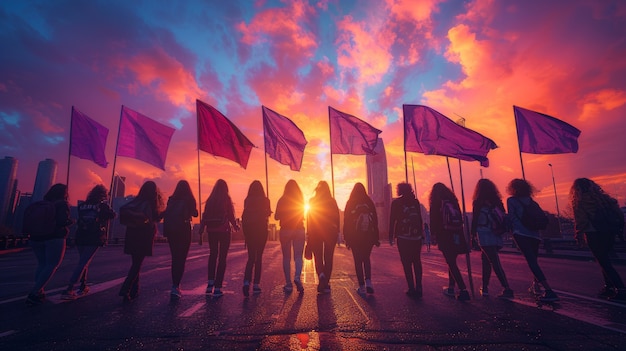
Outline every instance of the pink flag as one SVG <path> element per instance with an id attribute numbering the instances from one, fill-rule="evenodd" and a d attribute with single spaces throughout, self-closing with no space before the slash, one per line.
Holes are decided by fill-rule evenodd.
<path id="1" fill-rule="evenodd" d="M 198 138 L 198 145 L 199 149 L 214 155 L 223 157 L 238 163 L 245 169 L 247 165 L 251 151 L 254 146 L 250 140 L 229 120 L 215 108 L 197 99 Z"/>
<path id="2" fill-rule="evenodd" d="M 70 154 L 79 158 L 90 160 L 102 167 L 106 168 L 108 164 L 105 154 L 106 143 L 109 130 L 105 127 L 76 109 L 72 106 L 70 141 Z"/>
<path id="3" fill-rule="evenodd" d="M 479 161 L 483 167 L 488 167 L 489 163 L 487 156 L 489 151 L 498 147 L 492 140 L 472 130 L 457 124 L 439 112 L 426 106 L 418 105 L 403 105 L 405 142 L 405 151 L 417 152 L 429 155 L 441 155 L 469 161 Z"/>
<path id="4" fill-rule="evenodd" d="M 165 171 L 165 161 L 170 142 L 175 129 L 160 123 L 129 108 L 122 106 L 122 111 L 117 149 L 117 155 L 134 158 L 143 161 L 161 169 Z"/>
<path id="5" fill-rule="evenodd" d="M 359 118 L 353 116 L 339 111 L 329 106 L 330 132 L 331 153 L 336 154 L 346 154 L 361 155 L 368 154 L 373 155 L 378 139 L 378 135 L 382 132 Z"/>
<path id="6" fill-rule="evenodd" d="M 291 170 L 296 171 L 300 170 L 302 162 L 303 154 L 307 141 L 302 131 L 289 119 L 262 105 L 264 130 L 265 138 L 265 152 L 272 158 L 284 165 L 289 165 Z"/>
<path id="7" fill-rule="evenodd" d="M 578 150 L 578 138 L 581 133 L 577 128 L 563 121 L 541 113 L 514 106 L 514 114 L 516 123 L 520 152 L 536 154 L 547 154 L 576 153 Z"/>

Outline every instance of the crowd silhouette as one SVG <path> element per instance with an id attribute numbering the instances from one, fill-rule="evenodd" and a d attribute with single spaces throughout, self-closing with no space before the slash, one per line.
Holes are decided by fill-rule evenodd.
<path id="1" fill-rule="evenodd" d="M 206 232 L 209 244 L 206 296 L 221 298 L 232 231 L 242 229 L 248 256 L 243 274 L 242 291 L 244 297 L 261 293 L 264 248 L 268 239 L 268 222 L 272 212 L 280 227 L 279 235 L 285 284 L 284 293 L 305 292 L 301 278 L 304 257 L 313 259 L 318 279 L 317 293 L 330 294 L 334 252 L 342 231 L 347 249 L 352 252 L 359 295 L 373 294 L 371 255 L 375 246 L 379 246 L 379 217 L 389 215 L 389 245 L 396 245 L 406 281 L 408 298 L 423 298 L 421 250 L 424 245 L 430 251 L 431 241 L 437 245 L 448 267 L 448 284 L 442 292 L 463 302 L 471 298 L 457 262 L 458 256 L 470 253 L 469 239 L 477 242 L 481 252 L 482 272 L 481 296 L 490 296 L 489 282 L 493 270 L 502 288 L 499 298 L 512 299 L 514 295 L 499 258 L 499 252 L 503 245 L 502 233 L 511 233 L 515 243 L 523 255 L 533 276 L 529 291 L 540 302 L 553 302 L 559 299 L 537 261 L 545 215 L 533 198 L 536 189 L 525 179 L 513 179 L 507 186 L 506 211 L 500 192 L 490 179 L 480 179 L 476 184 L 472 201 L 472 222 L 467 229 L 456 195 L 443 183 L 434 183 L 429 198 L 429 223 L 425 223 L 421 204 L 409 183 L 399 183 L 388 214 L 379 214 L 363 184 L 355 183 L 345 207 L 342 226 L 340 222 L 340 211 L 326 181 L 319 181 L 305 214 L 305 200 L 297 182 L 292 179 L 287 181 L 274 211 L 260 181 L 256 180 L 250 184 L 244 205 L 240 227 L 226 181 L 218 178 L 206 202 L 199 228 L 200 235 Z M 28 306 L 44 303 L 46 286 L 63 260 L 70 226 L 77 222 L 76 243 L 79 254 L 78 263 L 61 298 L 70 301 L 88 293 L 87 274 L 89 266 L 99 247 L 107 244 L 107 223 L 117 215 L 110 206 L 106 186 L 96 185 L 78 207 L 78 219 L 71 219 L 67 185 L 55 183 L 41 201 L 31 204 L 25 213 L 24 234 L 30 235 L 32 250 L 37 260 L 34 284 L 26 299 Z M 171 299 L 182 298 L 181 283 L 192 238 L 192 217 L 198 217 L 198 205 L 187 180 L 180 180 L 165 206 L 160 189 L 154 181 L 145 181 L 136 196 L 119 209 L 120 223 L 126 226 L 124 252 L 131 256 L 131 265 L 118 293 L 126 302 L 139 297 L 141 267 L 146 257 L 151 255 L 159 221 L 163 220 L 163 231 L 171 252 Z M 598 184 L 588 178 L 579 178 L 571 185 L 570 196 L 577 238 L 584 238 L 600 267 L 604 282 L 597 296 L 616 301 L 626 301 L 626 290 L 623 280 L 613 266 L 609 255 L 617 236 L 623 236 L 624 217 L 616 200 L 605 193 Z M 296 268 L 291 275 L 292 259 Z"/>

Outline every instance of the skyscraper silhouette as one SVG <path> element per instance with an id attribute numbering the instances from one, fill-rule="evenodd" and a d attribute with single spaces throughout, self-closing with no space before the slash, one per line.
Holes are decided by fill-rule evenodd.
<path id="1" fill-rule="evenodd" d="M 12 217 L 13 208 L 13 204 L 15 200 L 16 176 L 17 172 L 18 160 L 8 156 L 0 160 L 0 225 L 4 225 L 8 226 L 11 224 L 7 222 L 7 218 Z"/>
<path id="2" fill-rule="evenodd" d="M 375 155 L 366 155 L 367 181 L 368 194 L 372 199 L 376 207 L 378 218 L 380 238 L 386 238 L 388 235 L 388 225 L 390 206 L 392 194 L 391 193 L 391 186 L 388 182 L 388 177 L 386 155 L 384 144 L 382 138 L 378 138 L 377 147 L 374 149 Z"/>
<path id="3" fill-rule="evenodd" d="M 56 161 L 52 159 L 47 159 L 39 162 L 32 198 L 32 202 L 38 201 L 43 199 L 43 197 L 50 188 L 56 181 L 57 165 Z"/>

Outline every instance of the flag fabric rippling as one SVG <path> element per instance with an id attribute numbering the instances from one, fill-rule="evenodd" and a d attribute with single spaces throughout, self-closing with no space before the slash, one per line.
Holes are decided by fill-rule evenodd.
<path id="1" fill-rule="evenodd" d="M 70 148 L 70 154 L 79 158 L 89 160 L 104 168 L 108 165 L 105 154 L 106 143 L 109 131 L 106 127 L 97 122 L 73 107 L 71 117 Z"/>
<path id="2" fill-rule="evenodd" d="M 521 152 L 535 154 L 549 154 L 576 153 L 578 150 L 578 138 L 581 133 L 579 129 L 561 120 L 545 114 L 514 106 L 514 114 L 516 123 L 519 147 Z"/>
<path id="3" fill-rule="evenodd" d="M 289 165 L 291 170 L 295 171 L 299 171 L 301 167 L 304 151 L 307 141 L 302 131 L 288 118 L 262 105 L 263 117 L 265 152 L 273 159 L 284 165 Z"/>
<path id="4" fill-rule="evenodd" d="M 368 154 L 373 155 L 378 140 L 378 136 L 382 131 L 375 128 L 366 122 L 356 117 L 337 110 L 329 106 L 330 132 L 331 153 L 336 154 L 346 154 L 361 155 Z"/>

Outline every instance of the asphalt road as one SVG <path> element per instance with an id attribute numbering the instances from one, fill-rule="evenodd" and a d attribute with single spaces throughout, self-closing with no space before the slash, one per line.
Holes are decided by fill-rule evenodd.
<path id="1" fill-rule="evenodd" d="M 208 246 L 192 245 L 183 282 L 183 299 L 170 301 L 170 258 L 167 244 L 155 244 L 155 256 L 147 258 L 142 269 L 140 297 L 126 303 L 116 294 L 131 262 L 119 246 L 109 246 L 99 251 L 92 264 L 90 272 L 91 290 L 87 296 L 70 302 L 60 300 L 60 294 L 78 258 L 76 250 L 69 249 L 63 263 L 48 286 L 46 303 L 40 306 L 26 306 L 24 302 L 35 267 L 35 258 L 29 250 L 0 255 L 0 350 L 350 350 L 460 350 L 626 350 L 626 306 L 594 298 L 602 283 L 601 275 L 596 263 L 576 260 L 541 258 L 540 263 L 551 283 L 562 299 L 557 305 L 539 307 L 527 291 L 532 276 L 521 255 L 502 254 L 504 268 L 517 295 L 513 301 L 478 296 L 481 278 L 479 252 L 471 253 L 475 297 L 467 302 L 459 302 L 442 294 L 442 287 L 447 284 L 447 270 L 440 251 L 423 252 L 424 278 L 424 297 L 420 301 L 408 298 L 397 249 L 384 244 L 372 253 L 375 294 L 363 297 L 356 293 L 356 281 L 351 253 L 344 247 L 336 248 L 331 294 L 317 295 L 313 261 L 305 261 L 304 294 L 282 292 L 283 278 L 279 243 L 269 242 L 266 248 L 260 294 L 244 298 L 241 291 L 246 254 L 243 242 L 233 242 L 229 252 L 224 296 L 217 299 L 205 296 Z M 490 287 L 493 295 L 501 289 L 494 275 Z M 459 263 L 467 280 L 465 258 L 459 257 Z M 618 265 L 618 269 L 626 279 L 626 267 Z"/>

